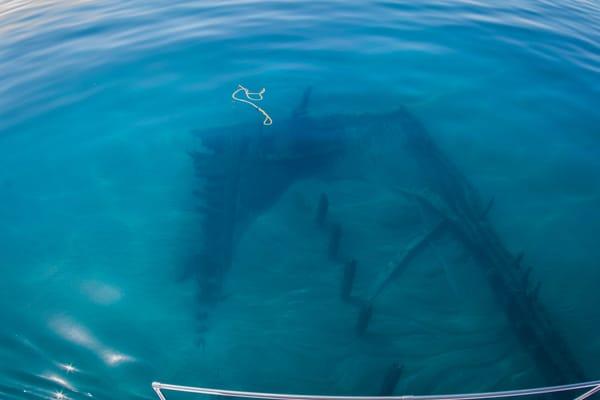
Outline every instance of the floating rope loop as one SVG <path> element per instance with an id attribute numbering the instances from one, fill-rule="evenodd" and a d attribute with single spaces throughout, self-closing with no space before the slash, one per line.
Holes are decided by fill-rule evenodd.
<path id="1" fill-rule="evenodd" d="M 238 88 L 233 92 L 231 96 L 234 101 L 242 102 L 248 104 L 260 112 L 265 118 L 262 125 L 268 126 L 272 125 L 272 120 L 270 116 L 266 112 L 266 111 L 251 101 L 263 101 L 265 90 L 267 89 L 263 88 L 258 92 L 252 92 L 247 88 L 241 85 L 238 85 Z M 237 96 L 239 92 L 244 92 L 245 98 L 241 98 Z"/>

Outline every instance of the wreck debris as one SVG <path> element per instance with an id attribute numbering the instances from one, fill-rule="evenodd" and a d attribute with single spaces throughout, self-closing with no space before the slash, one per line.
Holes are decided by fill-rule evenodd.
<path id="1" fill-rule="evenodd" d="M 322 193 L 319 199 L 316 217 L 316 220 L 317 226 L 323 228 L 325 225 L 327 218 L 329 203 L 327 195 L 324 193 Z"/>
<path id="2" fill-rule="evenodd" d="M 417 238 L 407 246 L 401 256 L 395 261 L 389 263 L 387 269 L 383 271 L 368 295 L 367 300 L 363 302 L 358 318 L 357 325 L 357 332 L 359 336 L 364 335 L 370 321 L 373 305 L 377 297 L 383 292 L 386 287 L 400 275 L 415 257 L 419 254 L 434 240 L 446 231 L 447 227 L 446 221 L 442 220 L 432 229 L 428 232 Z"/>
<path id="3" fill-rule="evenodd" d="M 484 270 L 491 288 L 499 304 L 504 311 L 510 325 L 523 346 L 529 353 L 546 379 L 552 384 L 584 380 L 584 374 L 559 331 L 553 326 L 544 307 L 528 293 L 538 293 L 536 288 L 530 289 L 529 269 L 525 271 L 513 267 L 521 262 L 522 255 L 515 257 L 508 251 L 491 225 L 479 216 L 488 214 L 482 206 L 477 192 L 468 181 L 437 147 L 421 123 L 406 110 L 399 110 L 395 115 L 400 127 L 407 135 L 409 148 L 420 163 L 423 174 L 429 184 L 444 203 L 444 208 L 439 207 L 425 196 L 420 196 L 419 202 L 427 205 L 429 210 L 449 224 L 450 231 L 474 256 L 478 263 Z"/>
<path id="4" fill-rule="evenodd" d="M 203 194 L 200 203 L 196 208 L 200 213 L 202 220 L 201 226 L 202 242 L 200 257 L 198 261 L 199 267 L 195 274 L 198 285 L 198 299 L 203 308 L 215 304 L 221 296 L 222 279 L 231 266 L 233 241 L 235 236 L 241 165 L 246 151 L 245 143 L 240 139 L 236 140 L 232 138 L 228 146 L 221 147 L 215 146 L 210 153 L 192 152 L 191 156 L 194 161 L 196 175 L 200 181 L 200 188 L 196 192 Z M 206 318 L 207 312 L 201 312 L 201 319 Z M 205 321 L 201 321 L 201 325 L 206 325 Z"/>
<path id="5" fill-rule="evenodd" d="M 342 301 L 347 302 L 350 300 L 355 278 L 356 274 L 357 266 L 357 262 L 354 258 L 350 261 L 344 264 L 343 276 L 341 288 L 341 297 Z"/>
<path id="6" fill-rule="evenodd" d="M 321 173 L 343 150 L 339 125 L 333 121 L 314 121 L 307 113 L 311 92 L 307 89 L 290 117 L 276 127 L 270 127 L 268 135 L 253 124 L 240 124 L 225 128 L 196 131 L 201 140 L 202 150 L 191 152 L 195 174 L 199 182 L 193 190 L 196 200 L 195 208 L 201 216 L 201 237 L 199 241 L 200 250 L 190 263 L 186 276 L 194 276 L 197 283 L 198 324 L 203 330 L 207 330 L 208 309 L 215 306 L 223 297 L 222 289 L 225 276 L 231 267 L 236 245 L 244 230 L 253 219 L 273 205 L 294 181 Z M 341 231 L 340 227 L 337 233 L 333 232 L 330 248 L 334 255 L 338 253 Z M 240 86 L 236 92 L 244 91 L 250 100 L 259 100 L 250 96 L 262 96 L 263 92 L 251 93 Z M 326 219 L 327 211 L 326 206 L 323 215 L 323 224 Z M 264 124 L 270 125 L 270 117 Z M 240 98 L 234 98 L 239 101 L 247 102 Z"/>
<path id="7" fill-rule="evenodd" d="M 393 396 L 394 392 L 402 373 L 403 369 L 403 365 L 397 362 L 393 362 L 387 369 L 382 382 L 380 390 L 378 396 Z"/>
<path id="8" fill-rule="evenodd" d="M 485 219 L 493 207 L 494 203 L 494 198 L 492 198 L 488 203 L 485 208 L 482 212 L 480 216 L 480 219 Z"/>
<path id="9" fill-rule="evenodd" d="M 515 257 L 514 262 L 514 264 L 515 268 L 520 269 L 521 267 L 522 261 L 525 253 L 521 252 Z"/>
<path id="10" fill-rule="evenodd" d="M 388 266 L 388 270 L 383 272 L 381 279 L 375 284 L 374 288 L 368 298 L 368 302 L 371 303 L 377 298 L 390 283 L 398 277 L 415 257 L 421 252 L 434 240 L 448 228 L 445 220 L 443 220 L 428 232 L 417 238 L 407 246 L 402 254 L 397 261 L 391 262 Z"/>
<path id="11" fill-rule="evenodd" d="M 532 282 L 530 268 L 521 267 L 523 254 L 515 255 L 508 250 L 488 219 L 494 201 L 483 204 L 477 192 L 470 182 L 436 145 L 419 120 L 405 109 L 374 118 L 367 115 L 359 118 L 323 119 L 325 126 L 375 119 L 394 123 L 404 136 L 409 149 L 417 161 L 430 193 L 403 193 L 420 204 L 426 213 L 435 217 L 437 222 L 424 234 L 408 245 L 401 256 L 386 270 L 361 305 L 355 333 L 364 336 L 372 319 L 375 301 L 381 292 L 436 238 L 442 234 L 452 235 L 473 258 L 484 274 L 498 304 L 503 311 L 511 328 L 544 377 L 552 384 L 583 380 L 585 375 L 560 332 L 553 324 L 546 310 L 539 300 L 540 283 Z M 203 224 L 205 232 L 211 232 L 205 240 L 205 249 L 198 275 L 202 275 L 201 291 L 209 300 L 219 297 L 219 287 L 231 261 L 234 239 L 239 233 L 240 210 L 251 210 L 255 213 L 266 208 L 274 196 L 269 193 L 269 199 L 261 198 L 250 208 L 239 187 L 248 174 L 244 166 L 247 162 L 265 165 L 270 169 L 275 165 L 284 166 L 280 185 L 263 192 L 281 193 L 292 180 L 302 176 L 307 171 L 313 172 L 323 165 L 311 163 L 306 160 L 328 160 L 336 154 L 338 147 L 317 145 L 301 136 L 294 136 L 284 153 L 261 153 L 258 158 L 241 139 L 209 146 L 213 155 L 198 154 L 195 160 L 197 173 L 206 183 L 197 191 L 205 202 L 198 207 L 205 217 Z M 357 267 L 356 261 L 344 265 L 340 298 L 347 303 L 351 296 Z M 328 251 L 330 259 L 340 262 L 341 224 L 330 224 Z M 315 218 L 318 227 L 328 226 L 329 200 L 322 193 Z M 302 123 L 310 132 L 317 122 L 306 123 L 305 100 L 291 119 Z M 258 181 L 259 173 L 250 179 L 250 186 Z M 305 169 L 298 173 L 299 166 Z M 230 166 L 224 169 L 220 165 Z"/>
<path id="12" fill-rule="evenodd" d="M 529 270 L 511 268 L 514 264 L 514 257 L 500 245 L 499 238 L 489 231 L 489 224 L 473 224 L 472 220 L 448 216 L 447 220 L 451 231 L 475 257 L 478 263 L 484 270 L 490 286 L 511 327 L 542 373 L 550 383 L 563 382 L 584 379 L 584 374 L 561 335 L 552 324 L 543 306 L 532 296 L 539 288 L 530 289 Z M 445 214 L 424 195 L 419 200 L 428 205 L 428 208 L 441 217 Z"/>

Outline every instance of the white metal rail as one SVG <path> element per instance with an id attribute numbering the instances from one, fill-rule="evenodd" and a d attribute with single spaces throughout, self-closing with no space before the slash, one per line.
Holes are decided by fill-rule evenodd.
<path id="1" fill-rule="evenodd" d="M 583 400 L 600 391 L 600 380 L 564 385 L 517 390 L 460 394 L 436 395 L 412 395 L 390 396 L 334 396 L 320 395 L 286 394 L 255 392 L 229 390 L 184 386 L 153 382 L 152 387 L 157 394 L 160 400 L 167 400 L 162 391 L 173 391 L 225 397 L 233 397 L 268 400 L 469 400 L 503 398 L 573 391 L 578 390 L 589 389 L 582 394 L 574 398 L 574 400 Z"/>

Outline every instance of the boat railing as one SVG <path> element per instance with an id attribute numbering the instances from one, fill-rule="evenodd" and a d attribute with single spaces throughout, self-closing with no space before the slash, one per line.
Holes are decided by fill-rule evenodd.
<path id="1" fill-rule="evenodd" d="M 204 395 L 270 400 L 469 400 L 503 398 L 548 394 L 562 392 L 569 392 L 588 389 L 579 395 L 572 398 L 575 400 L 584 400 L 600 391 L 600 380 L 563 385 L 504 391 L 457 394 L 437 395 L 410 395 L 388 396 L 338 396 L 272 393 L 241 391 L 185 386 L 153 382 L 152 387 L 158 396 L 160 400 L 166 400 L 163 391 L 183 392 Z"/>

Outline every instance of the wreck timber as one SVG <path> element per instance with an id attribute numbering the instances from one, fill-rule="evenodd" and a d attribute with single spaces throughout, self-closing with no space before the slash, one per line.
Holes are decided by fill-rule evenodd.
<path id="1" fill-rule="evenodd" d="M 552 323 L 545 308 L 536 295 L 540 285 L 532 285 L 528 270 L 519 267 L 519 259 L 523 256 L 513 256 L 506 247 L 486 217 L 492 202 L 485 205 L 481 202 L 479 195 L 468 180 L 437 146 L 422 124 L 409 112 L 403 109 L 392 114 L 398 123 L 398 127 L 406 137 L 409 150 L 419 162 L 423 176 L 430 187 L 443 202 L 444 207 L 440 207 L 427 196 L 420 196 L 419 201 L 424 204 L 443 221 L 447 223 L 450 229 L 460 241 L 473 255 L 485 272 L 486 277 L 498 303 L 503 310 L 514 333 L 538 367 L 541 373 L 549 383 L 554 384 L 581 381 L 585 379 L 583 371 L 561 334 Z"/>

